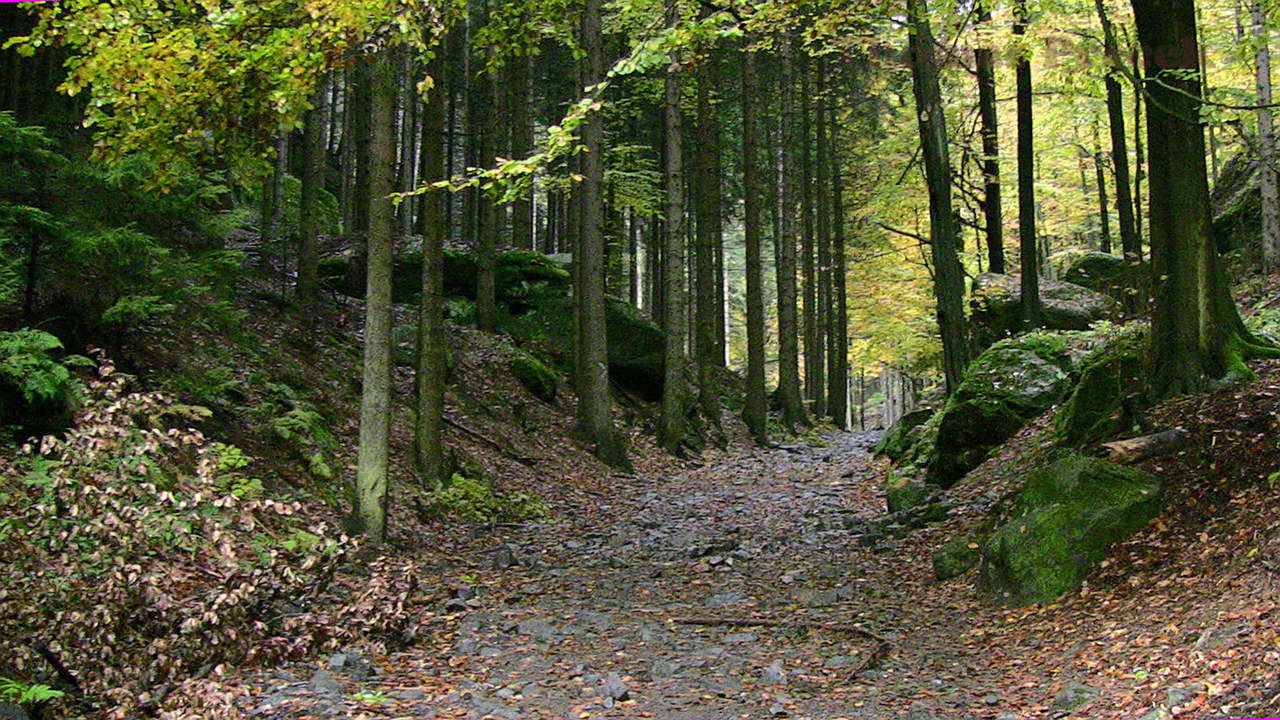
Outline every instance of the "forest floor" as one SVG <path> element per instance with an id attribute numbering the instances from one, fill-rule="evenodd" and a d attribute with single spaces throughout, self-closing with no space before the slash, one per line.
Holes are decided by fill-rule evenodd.
<path id="1" fill-rule="evenodd" d="M 1181 452 L 1147 462 L 1169 487 L 1169 508 L 1159 520 L 1117 549 L 1083 589 L 1054 604 L 1004 609 L 975 594 L 972 573 L 942 584 L 932 579 L 931 550 L 982 519 L 985 509 L 1009 491 L 1042 448 L 1034 424 L 950 493 L 955 507 L 947 521 L 869 548 L 861 542 L 865 523 L 885 514 L 880 482 L 886 464 L 869 454 L 873 436 L 835 432 L 760 450 L 739 446 L 682 462 L 642 450 L 635 475 L 600 474 L 559 497 L 553 521 L 444 530 L 434 537 L 400 538 L 403 552 L 429 587 L 422 611 L 413 613 L 413 642 L 397 649 L 350 648 L 309 662 L 249 672 L 234 681 L 245 715 L 266 718 L 656 718 L 660 720 L 728 720 L 732 718 L 1090 719 L 1233 718 L 1280 715 L 1280 524 L 1275 511 L 1280 364 L 1260 364 L 1257 382 L 1156 408 L 1152 423 L 1185 426 L 1194 438 Z"/>

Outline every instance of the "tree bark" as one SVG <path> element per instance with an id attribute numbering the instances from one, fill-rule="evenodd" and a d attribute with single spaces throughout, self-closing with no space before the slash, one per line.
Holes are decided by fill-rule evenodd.
<path id="1" fill-rule="evenodd" d="M 969 359 L 966 322 L 963 310 L 963 274 L 959 259 L 959 234 L 952 203 L 951 172 L 944 112 L 936 64 L 933 54 L 933 39 L 928 18 L 927 0 L 908 0 L 907 12 L 911 25 L 909 39 L 914 93 L 929 197 L 931 253 L 934 265 L 934 290 L 937 302 L 936 314 L 943 347 L 943 366 L 948 395 L 959 386 Z"/>
<path id="2" fill-rule="evenodd" d="M 828 331 L 828 414 L 837 428 L 847 429 L 849 425 L 849 379 L 847 293 L 845 270 L 845 243 L 842 162 L 835 130 L 836 126 L 834 107 L 828 106 L 828 131 L 831 135 L 827 143 L 830 168 L 828 182 L 831 204 L 830 292 L 833 298 L 829 308 L 830 324 Z"/>
<path id="3" fill-rule="evenodd" d="M 1036 229 L 1033 112 L 1033 91 L 1030 59 L 1024 46 L 1016 66 L 1017 131 L 1020 269 L 1020 284 L 1023 330 L 1038 328 L 1042 325 L 1039 285 L 1039 258 Z M 1013 31 L 1016 36 L 1024 37 L 1030 20 L 1026 0 L 1017 0 L 1017 16 Z"/>
<path id="4" fill-rule="evenodd" d="M 756 444 L 764 446 L 768 441 L 767 420 L 762 246 L 761 207 L 763 203 L 759 162 L 759 120 L 758 115 L 759 83 L 756 53 L 748 50 L 744 52 L 742 72 L 741 108 L 743 147 L 744 232 L 746 275 L 746 321 L 747 355 L 746 396 L 744 408 L 744 420 Z"/>
<path id="5" fill-rule="evenodd" d="M 777 396 L 783 422 L 792 430 L 808 422 L 800 386 L 796 270 L 797 261 L 795 228 L 798 205 L 796 154 L 800 141 L 796 119 L 793 51 L 790 40 L 784 40 L 781 79 L 781 121 L 783 125 L 780 141 L 780 225 L 776 249 L 776 279 L 778 299 L 779 377 Z"/>
<path id="6" fill-rule="evenodd" d="M 661 419 L 659 429 L 659 442 L 669 453 L 681 455 L 685 424 L 684 402 L 685 398 L 684 366 L 685 324 L 685 300 L 684 267 L 686 262 L 684 238 L 685 228 L 683 189 L 683 173 L 678 56 L 674 55 L 664 80 L 664 185 L 665 193 L 662 264 L 665 281 L 654 291 L 662 294 L 661 310 L 665 332 L 664 359 L 664 389 Z M 667 0 L 666 7 L 669 22 L 674 26 L 680 14 L 677 0 Z"/>
<path id="7" fill-rule="evenodd" d="M 325 139 L 325 133 L 328 123 L 328 78 L 323 78 L 319 83 L 313 96 L 313 108 L 307 113 L 304 135 L 304 148 L 300 198 L 300 229 L 296 291 L 298 300 L 305 307 L 312 307 L 319 301 L 319 288 L 317 268 L 320 242 L 325 229 L 320 201 L 323 188 L 327 153 Z M 307 312 L 306 317 L 313 317 L 313 313 Z"/>
<path id="8" fill-rule="evenodd" d="M 1267 25 L 1267 9 L 1261 0 L 1253 0 L 1251 9 L 1255 42 L 1255 73 L 1256 79 L 1258 131 L 1258 160 L 1260 167 L 1260 188 L 1262 221 L 1261 252 L 1263 269 L 1268 272 L 1280 269 L 1280 201 L 1276 165 L 1276 146 L 1273 114 L 1269 44 L 1270 31 Z"/>
<path id="9" fill-rule="evenodd" d="M 716 368 L 722 364 L 717 337 L 717 328 L 722 309 L 719 302 L 720 284 L 715 262 L 717 246 L 721 243 L 720 162 L 718 108 L 712 98 L 713 90 L 720 81 L 714 60 L 708 55 L 697 69 L 696 128 L 695 144 L 697 154 L 693 176 L 696 249 L 694 258 L 695 298 L 695 355 L 697 366 L 699 405 L 704 418 L 716 428 L 719 424 L 719 401 Z"/>
<path id="10" fill-rule="evenodd" d="M 443 418 L 446 377 L 445 334 L 443 303 L 443 247 L 445 235 L 443 204 L 448 198 L 442 191 L 429 191 L 421 196 L 418 230 L 422 238 L 422 282 L 415 382 L 415 459 L 420 476 L 427 488 L 440 488 L 446 479 L 444 475 Z M 444 134 L 446 79 L 443 58 L 439 53 L 430 62 L 428 70 L 434 81 L 423 108 L 420 166 L 422 182 L 429 184 L 445 179 Z"/>
<path id="11" fill-rule="evenodd" d="M 630 464 L 623 442 L 613 422 L 608 373 L 604 284 L 604 229 L 603 225 L 604 137 L 603 117 L 600 112 L 591 112 L 582 125 L 582 143 L 581 221 L 582 227 L 578 251 L 574 258 L 579 280 L 575 295 L 578 312 L 577 342 L 580 361 L 576 374 L 578 397 L 578 428 L 596 456 L 611 467 L 630 469 Z M 582 23 L 582 46 L 585 53 L 585 86 L 594 86 L 604 78 L 601 13 L 601 0 L 587 0 Z"/>
<path id="12" fill-rule="evenodd" d="M 998 116 L 996 104 L 996 83 L 993 50 L 985 45 L 975 50 L 975 64 L 979 94 L 979 108 L 983 153 L 984 192 L 982 206 L 984 218 L 989 271 L 995 273 L 1005 273 L 1002 195 L 1000 175 Z M 987 0 L 979 4 L 978 15 L 979 27 L 986 27 L 991 21 L 990 7 Z"/>
<path id="13" fill-rule="evenodd" d="M 1150 159 L 1150 233 L 1154 303 L 1152 323 L 1150 388 L 1154 399 L 1200 391 L 1219 378 L 1249 376 L 1242 361 L 1246 354 L 1275 354 L 1273 348 L 1264 348 L 1249 335 L 1230 296 L 1213 246 L 1204 132 L 1199 115 L 1202 89 L 1193 0 L 1133 0 L 1134 16 L 1144 56 L 1143 78 L 1148 114 L 1147 140 Z"/>
<path id="14" fill-rule="evenodd" d="M 395 77 L 395 52 L 385 47 L 378 53 L 368 76 L 370 84 L 369 149 L 369 218 L 362 389 L 357 467 L 357 515 L 361 528 L 375 547 L 386 540 L 390 424 L 391 414 L 392 247 L 395 216 L 390 196 L 394 189 L 396 152 L 395 133 L 396 86 Z"/>
<path id="15" fill-rule="evenodd" d="M 1093 128 L 1093 161 L 1098 192 L 1098 200 L 1100 227 L 1100 251 L 1106 253 L 1112 253 L 1112 242 L 1110 226 L 1110 214 L 1105 175 L 1105 153 L 1101 150 L 1098 138 L 1096 119 Z"/>
<path id="16" fill-rule="evenodd" d="M 1104 51 L 1111 66 L 1104 80 L 1111 145 L 1111 156 L 1115 180 L 1117 212 L 1122 254 L 1132 263 L 1140 262 L 1141 255 L 1140 240 L 1134 210 L 1134 197 L 1128 192 L 1131 185 L 1121 83 L 1117 76 L 1121 71 L 1123 60 L 1120 55 L 1115 34 L 1102 0 L 1094 0 L 1104 35 Z M 1137 311 L 1138 288 L 1131 288 L 1126 297 L 1126 307 L 1131 313 Z"/>
<path id="17" fill-rule="evenodd" d="M 529 110 L 531 99 L 531 71 L 532 56 L 526 55 L 511 59 L 510 88 L 512 95 L 510 119 L 510 134 L 511 156 L 516 159 L 525 159 L 532 152 L 534 140 L 534 129 Z M 514 201 L 511 212 L 511 243 L 517 248 L 534 250 L 534 200 L 531 190 Z"/>

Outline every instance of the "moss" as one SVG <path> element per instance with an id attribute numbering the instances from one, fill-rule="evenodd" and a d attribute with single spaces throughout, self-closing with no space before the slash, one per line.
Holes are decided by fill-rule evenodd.
<path id="1" fill-rule="evenodd" d="M 890 472 L 886 478 L 883 486 L 886 496 L 886 501 L 889 512 L 894 513 L 905 512 L 925 504 L 936 493 L 942 488 L 923 481 L 906 472 L 894 470 Z"/>
<path id="2" fill-rule="evenodd" d="M 905 414 L 888 430 L 876 446 L 875 452 L 895 460 L 904 456 L 921 435 L 920 430 L 934 413 L 932 408 L 916 410 Z"/>
<path id="3" fill-rule="evenodd" d="M 558 386 L 558 379 L 554 371 L 537 359 L 527 354 L 522 354 L 509 361 L 509 367 L 514 376 L 537 397 L 545 402 L 552 402 L 555 398 Z"/>
<path id="4" fill-rule="evenodd" d="M 1160 486 L 1155 477 L 1139 470 L 1069 453 L 1050 465 L 1033 472 L 1020 494 L 1013 517 L 988 537 L 982 547 L 980 587 L 1004 603 L 1019 604 L 1049 601 L 1079 586 L 1089 571 L 1102 559 L 1113 544 L 1137 531 L 1159 512 L 1162 504 Z"/>
<path id="5" fill-rule="evenodd" d="M 1107 348 L 1096 355 L 1084 364 L 1079 382 L 1066 402 L 1056 421 L 1055 434 L 1057 441 L 1064 446 L 1073 447 L 1102 440 L 1126 429 L 1122 427 L 1123 401 L 1141 386 L 1143 370 L 1143 355 L 1147 340 L 1147 329 L 1145 325 L 1134 325 L 1123 330 L 1111 340 Z"/>
<path id="6" fill-rule="evenodd" d="M 966 534 L 962 534 L 955 537 L 933 553 L 932 559 L 935 575 L 938 580 L 943 581 L 957 577 L 976 567 L 980 559 L 981 538 Z"/>

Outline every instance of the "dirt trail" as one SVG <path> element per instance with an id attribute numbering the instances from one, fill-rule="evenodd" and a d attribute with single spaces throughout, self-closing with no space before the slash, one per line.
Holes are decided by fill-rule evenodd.
<path id="1" fill-rule="evenodd" d="M 353 652 L 331 656 L 325 667 L 301 666 L 260 678 L 253 713 L 265 717 L 544 718 L 645 718 L 703 720 L 750 718 L 1018 718 L 996 694 L 1004 683 L 979 645 L 954 642 L 971 627 L 971 591 L 921 593 L 930 571 L 920 552 L 889 543 L 874 550 L 859 543 L 862 524 L 884 513 L 866 436 L 836 433 L 822 446 L 795 445 L 731 452 L 674 476 L 621 478 L 612 492 L 562 523 L 498 529 L 484 567 L 461 573 L 455 597 L 417 645 L 403 654 L 369 661 Z"/>

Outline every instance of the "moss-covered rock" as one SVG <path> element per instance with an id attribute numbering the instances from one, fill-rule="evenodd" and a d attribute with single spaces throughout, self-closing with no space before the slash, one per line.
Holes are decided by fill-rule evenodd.
<path id="1" fill-rule="evenodd" d="M 1050 464 L 1032 472 L 1017 500 L 1011 517 L 982 543 L 979 588 L 1004 604 L 1022 604 L 1050 601 L 1079 586 L 1090 570 L 1104 558 L 1111 545 L 1131 535 L 1158 514 L 1162 505 L 1162 492 L 1158 478 L 1137 469 L 1069 453 Z"/>
<path id="2" fill-rule="evenodd" d="M 1145 285 L 1148 273 L 1148 266 L 1142 263 L 1131 261 L 1119 255 L 1088 250 L 1072 260 L 1062 277 L 1063 281 L 1091 289 L 1123 302 L 1125 297 Z"/>
<path id="3" fill-rule="evenodd" d="M 930 484 L 906 471 L 894 469 L 887 474 L 883 487 L 886 497 L 887 507 L 890 513 L 904 513 L 921 506 L 928 504 L 935 495 L 942 489 L 937 486 Z"/>
<path id="4" fill-rule="evenodd" d="M 1123 402 L 1140 387 L 1143 379 L 1143 357 L 1148 335 L 1148 325 L 1135 323 L 1123 328 L 1111 339 L 1106 348 L 1084 363 L 1081 368 L 1080 378 L 1056 419 L 1055 435 L 1060 444 L 1073 447 L 1103 440 L 1125 429 Z"/>
<path id="5" fill-rule="evenodd" d="M 935 408 L 923 408 L 906 413 L 891 427 L 887 430 L 874 449 L 875 452 L 896 461 L 902 458 L 918 440 L 921 434 L 921 429 L 934 413 Z"/>
<path id="6" fill-rule="evenodd" d="M 932 556 L 932 562 L 936 578 L 941 581 L 948 580 L 960 576 L 978 565 L 980 558 L 981 538 L 966 534 L 960 534 L 935 551 Z"/>
<path id="7" fill-rule="evenodd" d="M 986 347 L 1003 338 L 1013 336 L 1021 326 L 1021 293 L 1019 276 L 983 272 L 976 278 L 970 301 L 974 340 L 981 347 Z M 1041 307 L 1045 328 L 1051 330 L 1085 330 L 1099 320 L 1119 318 L 1122 309 L 1118 301 L 1102 293 L 1068 282 L 1042 279 L 1040 285 Z"/>
<path id="8" fill-rule="evenodd" d="M 923 425 L 920 438 L 907 455 L 926 470 L 929 482 L 948 488 L 982 462 L 992 450 L 1017 432 L 1033 417 L 1058 402 L 1070 386 L 1072 359 L 1066 339 L 1052 333 L 1032 333 L 996 343 L 970 365 L 963 382 L 937 415 L 935 433 L 931 438 L 927 433 L 930 423 Z"/>
<path id="9" fill-rule="evenodd" d="M 508 310 L 517 314 L 541 297 L 567 297 L 570 279 L 568 271 L 551 257 L 527 250 L 512 250 L 497 254 L 495 261 L 495 291 L 497 300 L 507 306 Z M 351 297 L 363 298 L 365 285 L 364 258 L 353 253 L 328 257 L 320 260 L 319 273 L 326 285 L 334 291 Z M 446 297 L 476 300 L 478 269 L 473 253 L 449 250 L 444 253 L 444 293 Z M 421 291 L 422 258 L 419 251 L 411 250 L 397 254 L 393 267 L 393 300 L 397 303 L 412 303 Z"/>
<path id="10" fill-rule="evenodd" d="M 662 397 L 665 335 L 656 325 L 641 316 L 637 309 L 617 298 L 607 297 L 606 302 L 606 329 L 608 345 L 610 378 L 622 388 L 648 401 L 656 401 Z M 567 364 L 561 370 L 568 371 L 567 363 L 573 352 L 573 303 L 568 297 L 542 297 L 532 301 L 527 310 L 517 315 L 506 313 L 499 320 L 499 329 L 515 338 L 523 347 L 538 346 L 550 357 L 562 358 Z"/>
<path id="11" fill-rule="evenodd" d="M 520 354 L 509 361 L 509 367 L 514 376 L 536 397 L 546 402 L 552 402 L 555 398 L 558 387 L 558 378 L 555 372 L 533 356 L 525 354 Z"/>

